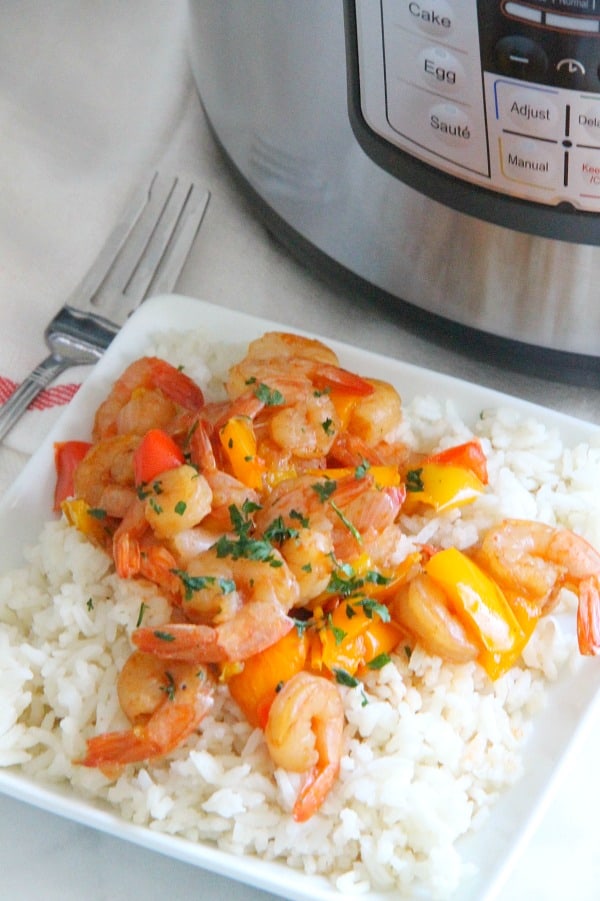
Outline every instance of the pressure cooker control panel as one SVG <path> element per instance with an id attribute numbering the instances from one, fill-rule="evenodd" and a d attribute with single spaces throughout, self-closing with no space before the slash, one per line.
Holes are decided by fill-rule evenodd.
<path id="1" fill-rule="evenodd" d="M 356 0 L 358 78 L 361 113 L 368 127 L 387 142 L 440 170 L 507 195 L 550 205 L 567 203 L 580 210 L 600 211 L 600 0 L 373 0 Z"/>

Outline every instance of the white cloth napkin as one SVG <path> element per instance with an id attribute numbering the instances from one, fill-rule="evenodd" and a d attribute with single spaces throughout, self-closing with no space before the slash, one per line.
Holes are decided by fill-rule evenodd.
<path id="1" fill-rule="evenodd" d="M 24 0 L 2 6 L 0 13 L 0 167 L 3 185 L 0 195 L 0 403 L 47 353 L 43 338 L 44 327 L 88 270 L 119 214 L 130 190 L 155 166 L 164 169 L 169 162 L 180 164 L 174 151 L 182 128 L 187 128 L 190 103 L 197 102 L 186 53 L 186 5 L 184 0 L 147 0 L 124 4 L 118 0 L 54 0 L 50 3 Z M 11 477 L 20 457 L 10 456 L 10 449 L 24 455 L 33 452 L 88 373 L 89 366 L 66 371 L 38 399 L 6 439 L 0 455 L 0 487 Z"/>

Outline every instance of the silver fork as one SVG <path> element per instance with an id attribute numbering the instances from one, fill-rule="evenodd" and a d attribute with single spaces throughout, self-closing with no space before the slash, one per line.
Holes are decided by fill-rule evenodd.
<path id="1" fill-rule="evenodd" d="M 62 372 L 72 366 L 93 363 L 99 359 L 130 314 L 145 298 L 172 291 L 203 218 L 210 196 L 208 191 L 185 179 L 154 173 L 149 182 L 135 192 L 92 267 L 68 300 L 46 327 L 44 337 L 50 353 L 27 377 L 0 408 L 0 442 L 20 418 L 34 398 Z"/>

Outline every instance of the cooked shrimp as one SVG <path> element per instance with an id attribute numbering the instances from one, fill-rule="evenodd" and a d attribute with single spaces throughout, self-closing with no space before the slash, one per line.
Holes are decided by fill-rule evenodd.
<path id="1" fill-rule="evenodd" d="M 279 332 L 271 332 L 250 343 L 246 357 L 230 368 L 226 387 L 229 397 L 235 398 L 247 391 L 250 384 L 267 385 L 272 389 L 278 388 L 285 398 L 286 383 L 289 390 L 293 390 L 295 384 L 308 383 L 318 389 L 337 387 L 357 396 L 370 395 L 373 391 L 372 385 L 360 376 L 339 367 L 339 362 L 335 353 L 321 342 L 296 335 Z"/>
<path id="2" fill-rule="evenodd" d="M 299 591 L 297 582 L 279 552 L 273 548 L 269 550 L 268 559 L 252 559 L 223 556 L 218 545 L 190 561 L 187 570 L 178 573 L 181 583 L 181 612 L 192 622 L 167 624 L 163 629 L 140 628 L 133 633 L 132 640 L 138 648 L 166 659 L 177 659 L 207 663 L 243 660 L 272 644 L 293 628 L 293 620 L 286 614 L 298 603 Z"/>
<path id="3" fill-rule="evenodd" d="M 197 420 L 190 432 L 189 444 L 190 460 L 200 471 L 212 493 L 211 510 L 204 523 L 205 528 L 223 532 L 228 530 L 231 524 L 229 511 L 232 504 L 240 510 L 248 503 L 259 506 L 259 496 L 257 492 L 240 481 L 229 473 L 218 467 L 214 450 L 208 432 L 207 423 Z"/>
<path id="4" fill-rule="evenodd" d="M 372 476 L 368 474 L 360 478 L 346 476 L 338 480 L 332 480 L 325 475 L 306 474 L 280 482 L 265 500 L 255 519 L 258 530 L 264 533 L 274 523 L 280 522 L 284 527 L 297 528 L 300 522 L 311 529 L 314 516 L 326 517 L 332 525 L 333 550 L 338 558 L 348 559 L 361 552 L 363 538 L 370 542 L 389 525 L 393 522 L 400 509 L 403 493 L 396 488 L 376 489 Z"/>
<path id="5" fill-rule="evenodd" d="M 316 394 L 311 386 L 296 398 L 294 404 L 273 413 L 269 422 L 270 437 L 282 450 L 287 451 L 302 459 L 325 456 L 331 447 L 340 427 L 340 421 L 331 398 L 326 394 Z"/>
<path id="6" fill-rule="evenodd" d="M 284 361 L 294 358 L 309 362 L 301 365 L 300 370 L 303 375 L 317 363 L 326 364 L 336 367 L 340 364 L 335 353 L 319 341 L 292 334 L 280 332 L 270 332 L 249 343 L 246 355 L 241 361 L 230 368 L 227 383 L 227 392 L 230 397 L 237 397 L 248 390 L 248 385 L 257 380 L 257 373 L 265 372 L 261 365 L 265 361 L 282 361 L 278 366 L 281 375 L 285 375 Z"/>
<path id="7" fill-rule="evenodd" d="M 157 538 L 170 538 L 182 531 L 199 524 L 211 510 L 213 494 L 207 479 L 192 466 L 184 464 L 160 474 L 145 487 L 143 494 L 145 517 Z"/>
<path id="8" fill-rule="evenodd" d="M 213 705 L 213 693 L 211 681 L 206 669 L 195 664 L 173 661 L 165 662 L 154 656 L 134 651 L 125 664 L 118 678 L 117 688 L 120 705 L 133 727 L 129 730 L 105 733 L 88 739 L 86 756 L 78 762 L 85 766 L 107 768 L 107 772 L 117 766 L 164 756 L 174 750 L 194 732 Z"/>
<path id="9" fill-rule="evenodd" d="M 402 404 L 400 396 L 396 390 L 391 384 L 377 379 L 366 379 L 373 388 L 373 392 L 369 395 L 357 399 L 352 409 L 347 428 L 349 433 L 363 439 L 369 447 L 375 447 L 381 442 L 392 439 L 395 431 L 402 421 Z"/>
<path id="10" fill-rule="evenodd" d="M 301 527 L 283 531 L 289 536 L 284 538 L 279 546 L 279 550 L 297 581 L 299 588 L 299 605 L 305 605 L 325 591 L 330 580 L 334 567 L 334 550 L 332 526 L 325 516 L 313 516 L 310 527 Z"/>
<path id="11" fill-rule="evenodd" d="M 500 586 L 536 606 L 540 614 L 547 613 L 555 604 L 562 587 L 572 588 L 578 595 L 578 640 L 581 654 L 591 655 L 600 653 L 600 553 L 581 537 L 568 530 L 530 521 L 509 519 L 504 521 L 487 532 L 477 553 L 477 561 L 487 569 Z"/>
<path id="12" fill-rule="evenodd" d="M 187 376 L 170 364 L 156 357 L 144 357 L 133 362 L 115 383 L 109 395 L 96 412 L 93 430 L 93 441 L 117 434 L 133 433 L 142 435 L 152 427 L 165 428 L 181 408 L 192 411 L 198 411 L 205 403 L 201 389 Z"/>
<path id="13" fill-rule="evenodd" d="M 393 620 L 407 629 L 429 654 L 440 656 L 443 660 L 460 663 L 476 659 L 480 650 L 468 635 L 463 625 L 449 608 L 445 592 L 426 573 L 421 573 L 416 576 L 396 594 L 389 605 Z"/>
<path id="14" fill-rule="evenodd" d="M 75 495 L 85 500 L 92 508 L 104 510 L 107 515 L 119 518 L 123 517 L 136 497 L 134 481 L 133 455 L 140 441 L 139 437 L 132 435 L 120 435 L 104 439 L 92 445 L 90 449 L 77 467 L 74 474 L 74 483 Z"/>
<path id="15" fill-rule="evenodd" d="M 276 766 L 293 772 L 306 773 L 306 778 L 293 808 L 294 819 L 299 822 L 307 820 L 319 809 L 332 788 L 338 776 L 343 745 L 344 710 L 340 694 L 335 684 L 325 678 L 301 671 L 284 684 L 272 703 L 265 729 L 265 737 L 270 754 Z"/>

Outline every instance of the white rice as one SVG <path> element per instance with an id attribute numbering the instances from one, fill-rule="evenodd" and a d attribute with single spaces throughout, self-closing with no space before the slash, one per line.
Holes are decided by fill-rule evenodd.
<path id="1" fill-rule="evenodd" d="M 216 704 L 197 735 L 166 759 L 150 766 L 131 767 L 114 782 L 71 761 L 84 754 L 86 738 L 107 730 L 127 728 L 114 692 L 117 674 L 131 650 L 129 636 L 136 626 L 142 601 L 146 606 L 144 625 L 161 624 L 167 616 L 167 603 L 149 585 L 118 580 L 105 555 L 91 547 L 63 521 L 47 523 L 36 546 L 27 551 L 25 567 L 0 577 L 0 767 L 15 767 L 39 782 L 69 783 L 79 795 L 107 801 L 125 820 L 194 841 L 208 841 L 227 851 L 280 861 L 305 872 L 327 875 L 345 898 L 387 888 L 397 893 L 423 887 L 435 897 L 447 897 L 458 888 L 466 870 L 455 847 L 457 840 L 479 824 L 498 795 L 520 776 L 522 744 L 548 683 L 577 658 L 573 628 L 563 631 L 559 617 L 541 621 L 519 665 L 492 684 L 476 664 L 447 665 L 417 649 L 410 656 L 400 647 L 390 663 L 355 689 L 341 687 L 346 711 L 345 749 L 338 783 L 320 811 L 305 824 L 297 824 L 290 815 L 301 777 L 273 769 L 261 732 L 250 728 L 223 686 L 216 688 Z M 422 396 L 406 406 L 403 436 L 416 448 L 428 452 L 479 435 L 487 455 L 491 488 L 472 505 L 437 517 L 413 517 L 404 521 L 407 537 L 401 556 L 418 540 L 467 548 L 489 526 L 506 516 L 533 518 L 572 528 L 600 547 L 600 448 L 583 445 L 569 449 L 541 423 L 508 409 L 484 412 L 472 432 L 449 402 Z M 208 386 L 212 373 L 229 365 L 194 336 L 163 336 L 154 349 Z M 563 606 L 574 612 L 574 598 L 564 591 Z"/>

